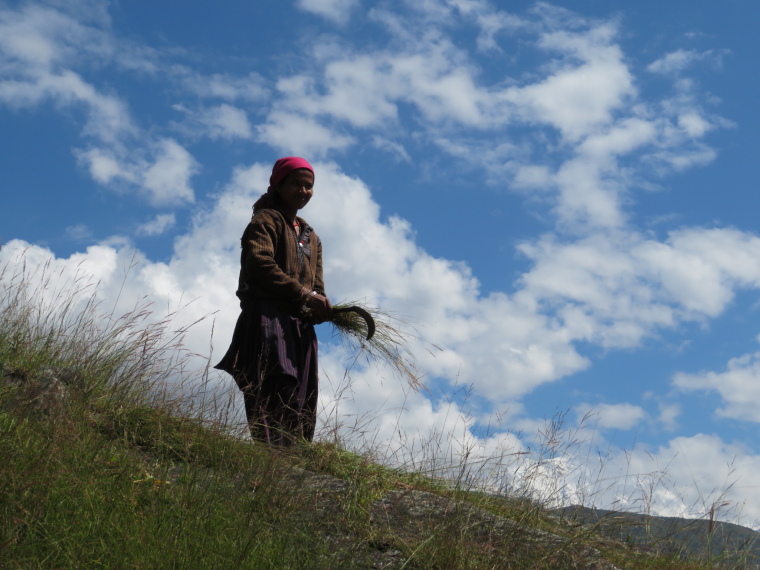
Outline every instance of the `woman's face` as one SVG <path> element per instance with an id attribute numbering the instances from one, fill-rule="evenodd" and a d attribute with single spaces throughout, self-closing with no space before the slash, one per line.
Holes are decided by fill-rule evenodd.
<path id="1" fill-rule="evenodd" d="M 279 187 L 279 192 L 282 203 L 288 210 L 297 211 L 304 207 L 309 201 L 313 195 L 314 175 L 309 169 L 297 169 L 290 173 L 282 182 Z"/>

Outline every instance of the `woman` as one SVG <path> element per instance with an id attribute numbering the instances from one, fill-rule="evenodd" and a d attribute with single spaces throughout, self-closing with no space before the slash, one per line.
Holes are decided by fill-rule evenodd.
<path id="1" fill-rule="evenodd" d="M 315 430 L 318 387 L 317 342 L 313 325 L 325 321 L 333 310 L 324 290 L 321 242 L 311 227 L 296 213 L 310 201 L 313 193 L 314 170 L 305 159 L 285 156 L 274 163 L 267 192 L 253 206 L 253 216 L 242 236 L 241 266 L 237 293 L 242 309 L 227 353 L 216 367 L 231 374 L 243 393 L 246 413 L 252 438 L 278 446 L 289 446 L 299 439 L 311 441 Z"/>

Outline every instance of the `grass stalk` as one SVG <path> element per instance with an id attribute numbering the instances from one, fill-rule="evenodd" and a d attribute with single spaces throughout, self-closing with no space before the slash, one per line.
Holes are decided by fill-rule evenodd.
<path id="1" fill-rule="evenodd" d="M 409 323 L 391 313 L 375 307 L 369 307 L 355 301 L 345 301 L 334 305 L 335 309 L 345 309 L 358 306 L 369 314 L 374 321 L 375 332 L 368 341 L 368 323 L 359 313 L 350 311 L 344 312 L 335 311 L 328 320 L 334 326 L 334 333 L 355 352 L 356 358 L 363 357 L 370 361 L 375 361 L 388 366 L 415 391 L 425 387 L 421 381 L 422 375 L 416 365 L 412 350 L 412 341 L 416 338 Z"/>

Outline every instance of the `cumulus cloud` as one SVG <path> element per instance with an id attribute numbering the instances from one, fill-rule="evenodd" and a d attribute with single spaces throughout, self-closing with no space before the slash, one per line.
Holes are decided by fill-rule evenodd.
<path id="1" fill-rule="evenodd" d="M 733 229 L 708 229 L 693 228 L 671 232 L 664 242 L 648 239 L 634 231 L 595 235 L 575 242 L 561 242 L 551 235 L 519 247 L 535 264 L 521 277 L 525 293 L 540 303 L 558 308 L 556 312 L 572 338 L 592 340 L 604 346 L 617 347 L 635 346 L 646 336 L 661 328 L 669 328 L 681 322 L 719 316 L 732 300 L 738 288 L 757 288 L 760 278 L 760 266 L 754 256 L 760 247 L 760 237 Z"/>
<path id="2" fill-rule="evenodd" d="M 605 475 L 613 479 L 616 473 L 622 476 L 616 489 L 601 495 L 608 499 L 615 495 L 617 508 L 642 512 L 658 512 L 661 516 L 698 517 L 709 515 L 712 506 L 724 505 L 716 516 L 724 520 L 740 518 L 740 523 L 755 526 L 760 520 L 760 503 L 753 500 L 752 483 L 755 479 L 753 474 L 760 466 L 760 456 L 749 453 L 747 449 L 738 444 L 726 443 L 716 435 L 699 434 L 689 437 L 678 437 L 655 450 L 641 448 L 614 456 L 605 467 Z"/>
<path id="3" fill-rule="evenodd" d="M 339 24 L 344 24 L 349 20 L 352 10 L 359 5 L 359 0 L 297 0 L 296 5 L 303 10 L 320 16 Z"/>
<path id="4" fill-rule="evenodd" d="M 673 377 L 673 385 L 685 391 L 694 391 L 717 392 L 721 397 L 723 406 L 717 409 L 717 414 L 722 417 L 754 422 L 760 422 L 760 411 L 757 404 L 760 399 L 760 353 L 752 353 L 729 360 L 725 370 L 721 372 L 705 371 L 694 374 L 679 372 Z"/>
<path id="5" fill-rule="evenodd" d="M 212 321 L 215 332 L 215 359 L 226 349 L 239 308 L 234 292 L 237 275 L 239 237 L 250 215 L 250 207 L 267 183 L 269 167 L 257 164 L 238 170 L 212 209 L 196 218 L 191 232 L 176 239 L 173 255 L 168 262 L 152 262 L 125 242 L 104 242 L 66 258 L 56 258 L 51 251 L 16 240 L 6 244 L 0 252 L 2 263 L 25 255 L 30 266 L 50 264 L 54 271 L 87 271 L 99 284 L 98 295 L 111 302 L 118 298 L 118 309 L 130 309 L 138 299 L 148 298 L 158 307 L 182 308 L 177 318 L 186 323 L 214 315 L 189 330 L 184 341 L 191 353 L 209 355 Z M 447 293 L 461 305 L 472 303 L 476 291 L 465 267 L 432 258 L 416 247 L 404 221 L 397 219 L 384 223 L 379 220 L 379 209 L 364 184 L 341 173 L 333 164 L 315 164 L 321 181 L 315 198 L 304 213 L 317 227 L 329 254 L 326 267 L 328 287 L 333 298 L 347 297 L 401 301 L 401 305 L 425 305 L 427 315 L 445 318 Z M 405 435 L 388 453 L 399 452 L 403 442 L 410 461 L 423 446 L 429 431 L 456 432 L 458 439 L 444 445 L 439 453 L 450 453 L 454 441 L 458 441 L 456 454 L 476 445 L 486 453 L 488 445 L 468 432 L 474 420 L 458 407 L 441 402 L 431 402 L 425 394 L 404 390 L 388 370 L 359 366 L 352 373 L 352 398 L 341 406 L 341 418 L 362 415 L 370 408 L 379 412 L 369 425 L 379 438 L 390 437 L 401 428 Z M 340 401 L 337 384 L 332 392 L 329 384 L 344 377 L 347 357 L 343 346 L 323 344 L 323 372 L 327 379 L 322 401 L 328 419 L 332 401 Z M 444 290 L 432 301 L 423 294 L 433 281 Z M 385 247 L 385 254 L 367 258 L 367 243 Z M 464 361 L 468 357 L 449 348 L 442 360 Z M 463 313 L 458 318 L 461 325 L 478 327 L 484 334 L 488 326 L 474 323 Z M 220 376 L 213 381 L 220 387 L 231 385 L 228 379 Z M 472 346 L 478 341 L 466 340 L 461 329 L 462 347 Z M 363 220 L 361 232 L 349 220 Z M 522 367 L 529 368 L 532 361 L 518 358 Z M 380 394 L 386 394 L 383 408 L 378 408 Z M 417 291 L 410 296 L 404 291 L 414 286 Z M 353 216 L 335 215 L 348 210 Z M 437 365 L 445 372 L 450 364 Z M 425 274 L 426 282 L 414 284 Z M 534 359 L 533 365 L 545 365 Z M 355 238 L 362 235 L 366 243 Z M 509 388 L 518 392 L 525 388 Z"/>
<path id="6" fill-rule="evenodd" d="M 275 110 L 269 114 L 266 122 L 256 127 L 257 134 L 256 139 L 260 142 L 265 143 L 284 152 L 301 155 L 324 157 L 330 152 L 347 148 L 355 141 L 354 137 L 334 130 L 313 119 L 297 114 Z"/>
<path id="7" fill-rule="evenodd" d="M 371 141 L 373 146 L 378 149 L 385 151 L 392 155 L 396 156 L 399 161 L 410 163 L 412 162 L 411 156 L 409 154 L 402 144 L 385 138 L 380 136 L 374 136 Z"/>
<path id="8" fill-rule="evenodd" d="M 98 147 L 77 151 L 79 162 L 87 167 L 92 177 L 102 185 L 113 185 L 118 188 L 123 186 L 142 195 L 154 206 L 177 205 L 194 202 L 194 192 L 190 185 L 190 180 L 200 166 L 190 153 L 174 139 L 161 139 L 138 151 L 130 152 L 123 147 Z"/>
<path id="9" fill-rule="evenodd" d="M 40 104 L 48 100 L 64 106 L 83 106 L 87 111 L 88 117 L 83 129 L 83 133 L 106 142 L 112 142 L 120 137 L 134 134 L 136 130 L 125 104 L 116 97 L 98 92 L 94 87 L 83 80 L 81 76 L 70 70 L 55 72 L 47 70 L 29 70 L 21 77 L 0 81 L 0 101 L 14 107 L 28 107 Z"/>
<path id="10" fill-rule="evenodd" d="M 197 171 L 198 165 L 194 158 L 180 145 L 175 140 L 165 139 L 160 142 L 154 163 L 150 165 L 144 173 L 143 184 L 149 194 L 151 203 L 155 205 L 170 204 L 185 201 L 193 201 L 194 194 L 189 185 L 189 179 Z"/>
<path id="11" fill-rule="evenodd" d="M 754 499 L 754 474 L 760 465 L 760 456 L 753 454 L 743 445 L 726 442 L 716 435 L 698 434 L 688 437 L 677 437 L 656 448 L 640 445 L 628 450 L 612 447 L 602 452 L 577 430 L 564 428 L 557 432 L 547 427 L 543 441 L 546 446 L 546 436 L 554 435 L 557 439 L 548 444 L 554 451 L 561 449 L 561 453 L 537 460 L 535 456 L 527 455 L 508 467 L 502 475 L 526 486 L 522 489 L 555 505 L 581 504 L 599 508 L 675 517 L 726 520 L 756 528 L 760 522 L 760 503 Z M 588 461 L 589 454 L 599 461 Z"/>
<path id="12" fill-rule="evenodd" d="M 137 235 L 152 236 L 156 236 L 161 234 L 175 225 L 176 221 L 176 216 L 172 213 L 167 214 L 159 214 L 152 220 L 143 224 L 139 225 L 136 231 Z"/>
<path id="13" fill-rule="evenodd" d="M 679 49 L 669 53 L 653 62 L 646 69 L 651 72 L 666 75 L 677 74 L 691 66 L 694 63 L 706 60 L 716 60 L 717 54 L 711 50 L 700 52 L 693 50 Z"/>
<path id="14" fill-rule="evenodd" d="M 647 416 L 646 412 L 639 406 L 628 404 L 609 404 L 601 403 L 594 405 L 584 403 L 576 407 L 576 413 L 581 417 L 588 417 L 598 428 L 605 429 L 629 430 L 640 424 Z"/>
<path id="15" fill-rule="evenodd" d="M 659 415 L 658 420 L 666 430 L 673 431 L 677 426 L 677 420 L 683 411 L 680 404 L 660 404 L 659 407 L 660 414 Z"/>
<path id="16" fill-rule="evenodd" d="M 84 224 L 77 224 L 72 226 L 68 226 L 65 231 L 68 237 L 74 240 L 79 242 L 88 241 L 92 239 L 92 232 L 90 228 Z"/>
<path id="17" fill-rule="evenodd" d="M 497 38 L 498 35 L 504 32 L 510 32 L 526 28 L 529 24 L 521 17 L 499 10 L 490 2 L 483 0 L 450 0 L 448 4 L 457 9 L 461 15 L 476 22 L 480 30 L 477 40 L 477 47 L 483 51 L 501 51 Z"/>
<path id="18" fill-rule="evenodd" d="M 259 102 L 267 99 L 269 92 L 266 80 L 258 74 L 253 72 L 243 77 L 227 74 L 216 73 L 209 75 L 204 75 L 190 68 L 183 66 L 177 66 L 168 71 L 178 76 L 180 82 L 186 90 L 201 97 L 211 99 L 220 99 L 231 102 L 238 101 L 248 101 Z"/>
<path id="19" fill-rule="evenodd" d="M 31 66 L 33 70 L 46 69 L 68 62 L 81 56 L 83 52 L 90 56 L 109 53 L 112 49 L 107 35 L 101 31 L 101 27 L 108 24 L 108 16 L 104 13 L 102 4 L 87 17 L 82 19 L 82 2 L 73 1 L 60 9 L 40 4 L 29 3 L 21 6 L 16 10 L 5 8 L 0 11 L 0 52 L 5 62 L 20 71 L 25 64 Z"/>
<path id="20" fill-rule="evenodd" d="M 398 217 L 381 222 L 379 208 L 365 184 L 340 172 L 333 163 L 314 163 L 319 173 L 315 197 L 304 214 L 317 228 L 326 250 L 326 283 L 333 299 L 352 298 L 391 307 L 415 319 L 426 342 L 438 345 L 444 350 L 431 355 L 428 344 L 416 347 L 422 368 L 433 376 L 467 382 L 477 378 L 476 393 L 487 394 L 494 402 L 512 400 L 545 382 L 555 380 L 589 365 L 586 359 L 577 354 L 566 331 L 555 326 L 550 318 L 535 312 L 536 306 L 498 293 L 481 299 L 478 284 L 465 265 L 430 256 L 416 245 L 408 223 Z M 162 306 L 178 306 L 182 299 L 193 301 L 190 318 L 223 308 L 216 318 L 218 339 L 230 334 L 238 308 L 234 295 L 239 236 L 250 214 L 250 205 L 266 186 L 269 168 L 260 164 L 239 170 L 212 210 L 196 218 L 193 230 L 177 239 L 170 262 L 150 262 L 140 253 L 120 298 L 151 296 Z M 117 260 L 130 257 L 129 245 L 111 246 L 103 245 L 91 250 L 101 255 L 108 251 L 112 262 L 99 268 L 97 277 L 104 285 L 103 296 L 110 294 L 109 284 L 118 281 Z M 190 333 L 195 343 L 190 348 L 199 354 L 207 353 L 209 329 L 201 327 Z M 57 263 L 65 265 L 89 257 L 89 252 Z M 105 275 L 105 267 L 111 267 L 114 275 Z M 2 249 L 10 255 L 11 247 Z"/>
<path id="21" fill-rule="evenodd" d="M 540 45 L 546 50 L 556 50 L 580 60 L 580 65 L 576 63 L 567 64 L 539 83 L 507 91 L 506 97 L 521 106 L 526 119 L 548 123 L 557 127 L 568 140 L 578 140 L 598 126 L 610 123 L 613 112 L 624 104 L 625 100 L 635 94 L 631 74 L 623 60 L 620 48 L 612 42 L 616 30 L 608 25 L 591 29 L 587 34 L 560 32 L 547 33 L 540 39 Z"/>
<path id="22" fill-rule="evenodd" d="M 195 111 L 179 104 L 173 106 L 174 109 L 184 114 L 187 118 L 185 122 L 177 125 L 178 130 L 191 136 L 196 135 L 207 136 L 213 140 L 222 139 L 226 140 L 247 139 L 252 138 L 252 127 L 244 110 L 225 103 L 220 105 Z"/>

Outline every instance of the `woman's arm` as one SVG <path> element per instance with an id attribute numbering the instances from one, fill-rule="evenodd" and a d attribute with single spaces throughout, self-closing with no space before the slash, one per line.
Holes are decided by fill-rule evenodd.
<path id="1" fill-rule="evenodd" d="M 283 232 L 271 218 L 260 217 L 251 221 L 243 234 L 242 244 L 245 253 L 242 268 L 242 275 L 245 282 L 254 287 L 262 290 L 276 298 L 286 302 L 298 301 L 302 296 L 302 285 L 294 278 L 289 275 L 281 265 L 287 266 L 288 262 L 284 246 L 278 252 L 278 242 L 283 236 L 279 235 Z"/>
<path id="2" fill-rule="evenodd" d="M 312 310 L 314 316 L 313 321 L 316 324 L 323 322 L 329 317 L 332 312 L 332 307 L 329 298 L 326 297 L 324 287 L 322 259 L 322 246 L 321 241 L 317 237 L 312 245 L 312 251 L 316 258 L 316 265 L 314 281 L 314 292 L 306 298 L 306 306 Z"/>
<path id="3" fill-rule="evenodd" d="M 322 241 L 317 237 L 315 250 L 316 256 L 316 265 L 314 286 L 314 290 L 323 295 L 325 295 L 325 288 L 323 276 L 322 251 Z"/>

